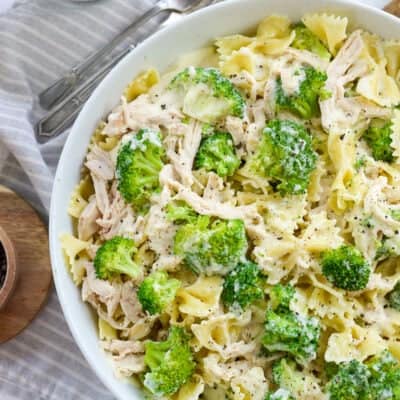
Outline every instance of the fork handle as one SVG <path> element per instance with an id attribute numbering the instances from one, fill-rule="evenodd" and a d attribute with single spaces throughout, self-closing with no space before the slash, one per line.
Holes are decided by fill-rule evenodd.
<path id="1" fill-rule="evenodd" d="M 39 143 L 44 143 L 49 139 L 58 135 L 64 131 L 73 121 L 86 101 L 90 96 L 94 90 L 109 71 L 126 55 L 137 45 L 131 44 L 123 49 L 112 59 L 81 85 L 79 86 L 61 102 L 57 105 L 41 119 L 37 123 L 35 128 L 36 137 Z"/>
<path id="2" fill-rule="evenodd" d="M 59 103 L 67 94 L 71 93 L 73 89 L 82 78 L 82 75 L 101 59 L 103 57 L 108 54 L 120 43 L 149 20 L 160 13 L 169 9 L 168 2 L 165 0 L 160 0 L 156 5 L 143 14 L 130 25 L 117 35 L 107 44 L 99 50 L 90 55 L 81 63 L 75 66 L 63 77 L 55 82 L 49 87 L 39 94 L 39 104 L 45 109 L 49 109 L 57 103 Z"/>

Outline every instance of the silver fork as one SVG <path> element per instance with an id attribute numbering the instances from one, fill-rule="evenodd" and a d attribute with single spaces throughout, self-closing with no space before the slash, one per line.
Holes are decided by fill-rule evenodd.
<path id="1" fill-rule="evenodd" d="M 63 77 L 55 82 L 45 90 L 39 94 L 39 103 L 43 108 L 48 109 L 58 103 L 71 93 L 78 83 L 82 81 L 85 73 L 103 57 L 110 53 L 114 48 L 135 31 L 152 18 L 163 12 L 169 12 L 184 13 L 196 8 L 203 0 L 161 0 L 116 36 L 105 46 L 88 57 L 81 63 L 75 66 Z"/>
<path id="2" fill-rule="evenodd" d="M 116 54 L 111 60 L 98 70 L 88 79 L 84 83 L 79 85 L 76 89 L 35 124 L 35 134 L 38 142 L 43 143 L 58 135 L 71 125 L 80 111 L 84 104 L 91 94 L 111 68 L 115 65 L 127 54 L 135 47 L 135 44 L 131 44 Z M 212 4 L 218 2 L 218 0 L 199 0 L 190 10 L 183 13 L 170 13 L 169 18 L 160 26 L 163 27 L 174 22 L 177 16 L 188 13 Z"/>

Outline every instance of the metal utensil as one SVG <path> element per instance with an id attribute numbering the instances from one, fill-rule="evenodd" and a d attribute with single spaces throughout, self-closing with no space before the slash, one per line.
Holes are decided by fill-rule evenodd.
<path id="1" fill-rule="evenodd" d="M 55 82 L 49 87 L 39 94 L 39 103 L 44 109 L 49 109 L 57 103 L 61 101 L 67 95 L 72 92 L 78 83 L 82 81 L 83 76 L 85 72 L 98 62 L 101 58 L 109 54 L 118 45 L 135 31 L 152 18 L 164 12 L 174 12 L 181 13 L 188 12 L 196 7 L 202 0 L 161 0 L 152 8 L 146 12 L 116 36 L 105 46 L 88 57 L 81 63 L 72 68 L 65 76 Z"/>
<path id="2" fill-rule="evenodd" d="M 128 53 L 137 45 L 132 44 L 123 49 L 112 59 L 81 85 L 79 86 L 60 103 L 40 120 L 38 122 L 35 127 L 35 131 L 38 142 L 43 143 L 63 132 L 67 127 L 71 125 L 86 101 L 107 73 Z M 216 2 L 216 0 L 202 0 L 189 11 L 191 12 L 197 9 L 205 7 Z M 169 17 L 160 27 L 165 26 L 174 21 L 182 15 L 182 13 L 171 13 Z"/>

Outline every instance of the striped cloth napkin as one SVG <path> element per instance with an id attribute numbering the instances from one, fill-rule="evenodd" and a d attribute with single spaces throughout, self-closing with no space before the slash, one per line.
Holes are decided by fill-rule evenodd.
<path id="1" fill-rule="evenodd" d="M 44 145 L 38 145 L 35 140 L 32 123 L 44 113 L 37 104 L 36 95 L 64 73 L 67 69 L 80 61 L 89 53 L 105 44 L 139 15 L 151 7 L 155 0 L 103 0 L 92 3 L 79 4 L 66 0 L 19 0 L 7 13 L 0 15 L 0 183 L 13 189 L 34 205 L 43 217 L 47 217 L 53 178 L 58 159 L 68 132 Z M 107 400 L 113 398 L 90 369 L 73 340 L 62 313 L 54 290 L 45 308 L 31 326 L 13 340 L 0 346 L 0 400 L 7 400 L 94 400 Z"/>
<path id="2" fill-rule="evenodd" d="M 68 68 L 82 60 L 88 53 L 106 43 L 136 17 L 153 4 L 156 0 L 103 0 L 93 3 L 79 4 L 66 0 L 17 0 L 12 9 L 0 17 L 0 183 L 12 188 L 33 204 L 43 217 L 47 218 L 53 177 L 59 156 L 68 132 L 44 145 L 38 145 L 34 138 L 32 123 L 44 113 L 37 104 L 36 95 L 65 72 Z M 94 400 L 107 400 L 113 398 L 93 373 L 77 348 L 66 325 L 55 293 L 53 292 L 46 307 L 28 329 L 13 340 L 0 346 L 0 400 Z M 365 3 L 382 8 L 388 0 L 361 0 Z M 12 0 L 0 0 L 1 6 Z"/>

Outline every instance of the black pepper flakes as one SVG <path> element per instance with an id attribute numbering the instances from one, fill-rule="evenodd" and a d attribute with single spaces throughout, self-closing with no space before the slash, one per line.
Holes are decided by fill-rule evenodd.
<path id="1" fill-rule="evenodd" d="M 5 281 L 7 269 L 7 261 L 5 252 L 4 248 L 0 242 L 0 288 L 2 287 Z"/>

